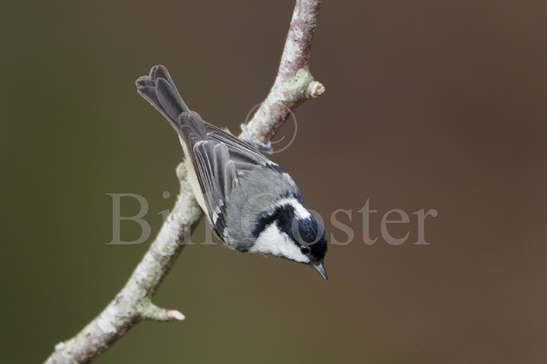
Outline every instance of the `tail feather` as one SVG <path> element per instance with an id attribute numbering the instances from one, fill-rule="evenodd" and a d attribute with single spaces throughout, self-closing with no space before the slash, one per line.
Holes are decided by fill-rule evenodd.
<path id="1" fill-rule="evenodd" d="M 158 81 L 163 80 L 165 83 L 167 88 L 169 88 L 169 93 L 172 97 L 174 102 L 180 106 L 184 112 L 190 110 L 183 100 L 173 80 L 166 67 L 162 65 L 156 65 L 151 68 L 150 75 L 152 78 L 152 80 Z"/>
<path id="2" fill-rule="evenodd" d="M 190 110 L 180 95 L 166 67 L 158 65 L 151 68 L 149 75 L 139 77 L 136 81 L 137 92 L 162 114 L 171 124 L 177 132 L 181 132 L 182 127 L 181 122 L 184 118 L 180 118 L 180 115 L 191 111 Z"/>
<path id="3" fill-rule="evenodd" d="M 184 108 L 184 105 L 181 98 L 177 95 L 177 91 L 175 87 L 170 83 L 166 80 L 162 78 L 157 78 L 155 84 L 156 96 L 161 106 L 167 115 L 171 118 L 175 120 L 184 112 L 189 110 Z"/>

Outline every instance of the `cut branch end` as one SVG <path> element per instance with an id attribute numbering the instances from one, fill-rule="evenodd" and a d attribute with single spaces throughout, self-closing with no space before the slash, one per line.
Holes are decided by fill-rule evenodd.
<path id="1" fill-rule="evenodd" d="M 313 81 L 308 85 L 307 92 L 307 97 L 310 98 L 316 98 L 322 95 L 326 90 L 325 86 L 320 82 L 318 81 Z"/>

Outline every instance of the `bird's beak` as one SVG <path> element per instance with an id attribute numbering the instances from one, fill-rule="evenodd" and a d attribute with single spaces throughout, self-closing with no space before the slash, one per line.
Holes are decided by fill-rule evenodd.
<path id="1" fill-rule="evenodd" d="M 327 272 L 323 262 L 320 262 L 316 263 L 312 263 L 313 268 L 317 271 L 319 272 L 323 279 L 327 280 L 328 278 Z"/>

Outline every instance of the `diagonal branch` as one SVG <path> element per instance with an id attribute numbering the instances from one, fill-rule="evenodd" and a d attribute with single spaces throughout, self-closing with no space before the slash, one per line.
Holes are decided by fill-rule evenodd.
<path id="1" fill-rule="evenodd" d="M 186 179 L 186 171 L 181 162 L 176 171 L 181 183 L 180 193 L 173 209 L 165 221 L 158 235 L 136 268 L 123 288 L 101 313 L 73 338 L 67 341 L 56 345 L 54 353 L 45 362 L 49 364 L 66 363 L 83 363 L 88 362 L 107 349 L 130 328 L 138 322 L 144 319 L 150 319 L 163 321 L 172 320 L 184 320 L 184 315 L 178 311 L 159 308 L 151 302 L 151 297 L 183 248 L 185 239 L 190 236 L 191 226 L 198 221 L 201 215 L 201 211 L 194 198 L 189 184 Z"/>
<path id="2" fill-rule="evenodd" d="M 325 87 L 319 81 L 315 81 L 309 69 L 309 63 L 311 55 L 311 46 L 313 35 L 317 26 L 320 0 L 297 0 L 293 13 L 278 72 L 271 90 L 251 120 L 247 125 L 242 125 L 243 138 L 252 141 L 253 139 L 262 143 L 266 149 L 271 149 L 269 142 L 282 125 L 292 110 L 308 99 L 315 98 L 325 93 Z"/>
<path id="3" fill-rule="evenodd" d="M 186 177 L 187 173 L 182 162 L 177 169 L 177 175 L 180 181 L 180 193 L 173 209 L 165 221 L 158 235 L 122 289 L 98 316 L 89 323 L 75 337 L 56 345 L 54 351 L 44 363 L 50 364 L 73 363 L 85 363 L 91 361 L 107 349 L 137 323 L 145 319 L 162 321 L 183 320 L 185 315 L 176 310 L 167 310 L 154 305 L 151 299 L 162 280 L 166 276 L 190 235 L 192 226 L 198 221 L 202 214 L 195 200 Z M 308 99 L 317 97 L 325 91 L 324 86 L 313 78 L 309 70 L 309 64 L 312 36 L 317 24 L 320 0 L 297 0 L 295 7 L 276 79 L 264 102 L 247 125 L 242 125 L 243 138 L 268 147 L 269 142 L 283 123 L 292 109 Z"/>

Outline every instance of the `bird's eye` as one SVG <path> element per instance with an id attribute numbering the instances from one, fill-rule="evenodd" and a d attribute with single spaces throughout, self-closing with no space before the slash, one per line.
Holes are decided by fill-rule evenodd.
<path id="1" fill-rule="evenodd" d="M 306 255 L 307 254 L 311 253 L 310 252 L 310 248 L 306 246 L 304 246 L 300 248 L 301 252 Z"/>

